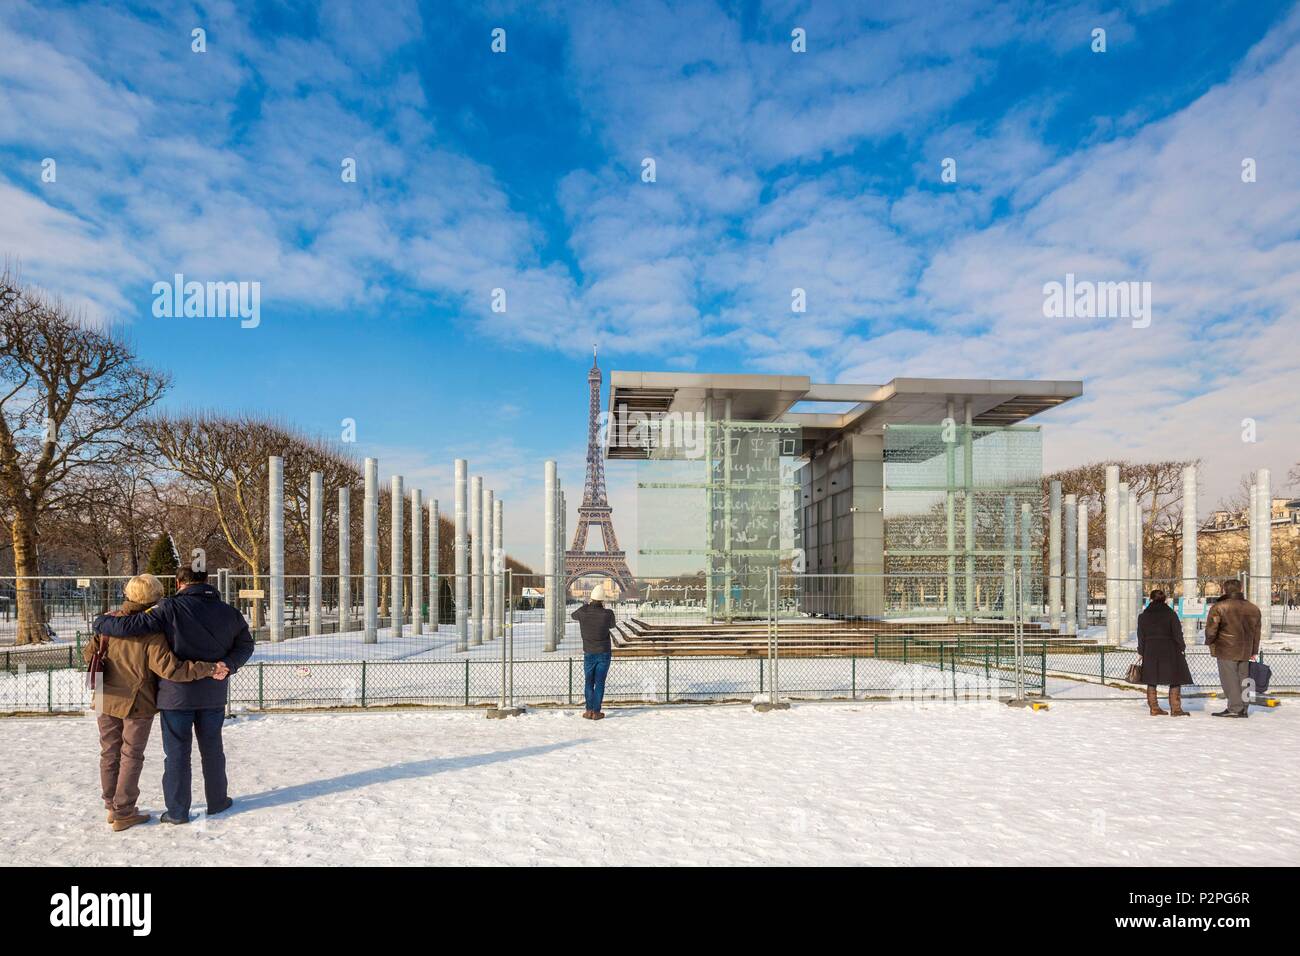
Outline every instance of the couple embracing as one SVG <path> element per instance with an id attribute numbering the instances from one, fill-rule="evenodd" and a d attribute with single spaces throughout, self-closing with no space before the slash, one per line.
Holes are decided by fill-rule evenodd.
<path id="1" fill-rule="evenodd" d="M 95 619 L 95 635 L 82 652 L 97 670 L 94 704 L 99 728 L 101 792 L 111 828 L 118 832 L 149 821 L 149 815 L 138 811 L 139 781 L 155 714 L 161 713 L 164 750 L 163 788 L 167 808 L 160 821 L 175 824 L 189 823 L 191 796 L 191 753 L 193 737 L 198 737 L 209 816 L 229 809 L 222 731 L 227 692 L 225 679 L 248 660 L 255 646 L 240 611 L 223 602 L 218 591 L 206 582 L 206 573 L 182 567 L 177 574 L 177 594 L 164 598 L 160 579 L 150 574 L 137 575 L 127 583 L 122 607 Z"/>

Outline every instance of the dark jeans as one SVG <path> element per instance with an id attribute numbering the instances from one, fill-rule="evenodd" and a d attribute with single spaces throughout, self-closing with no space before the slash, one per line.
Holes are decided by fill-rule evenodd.
<path id="1" fill-rule="evenodd" d="M 585 704 L 588 711 L 599 712 L 602 706 L 605 684 L 612 657 L 611 651 L 602 653 L 584 653 L 584 671 L 585 677 L 584 688 Z"/>
<path id="2" fill-rule="evenodd" d="M 201 760 L 207 804 L 210 808 L 224 802 L 227 795 L 227 781 L 222 740 L 224 708 L 206 708 L 193 710 L 161 710 L 164 752 L 163 793 L 168 812 L 173 817 L 188 818 L 191 802 L 191 751 L 193 737 L 197 737 Z"/>

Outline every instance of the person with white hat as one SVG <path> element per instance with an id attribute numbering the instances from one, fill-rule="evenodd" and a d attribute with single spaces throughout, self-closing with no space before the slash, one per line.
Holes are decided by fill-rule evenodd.
<path id="1" fill-rule="evenodd" d="M 579 623 L 584 653 L 584 692 L 586 709 L 582 716 L 586 719 L 600 720 L 605 716 L 601 710 L 606 679 L 612 658 L 612 644 L 610 633 L 616 622 L 614 613 L 603 605 L 607 596 L 603 585 L 597 585 L 591 592 L 589 602 L 580 607 L 570 617 Z"/>

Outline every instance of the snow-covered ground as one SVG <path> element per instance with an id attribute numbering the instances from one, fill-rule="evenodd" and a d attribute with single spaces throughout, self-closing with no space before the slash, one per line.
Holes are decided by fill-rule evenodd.
<path id="1" fill-rule="evenodd" d="M 1149 718 L 1140 700 L 1058 701 L 1045 713 L 990 703 L 807 704 L 784 713 L 758 714 L 745 705 L 613 709 L 606 721 L 586 722 L 573 710 L 547 710 L 500 722 L 466 710 L 243 717 L 227 724 L 225 732 L 235 810 L 185 827 L 148 826 L 113 834 L 104 821 L 97 796 L 95 723 L 82 717 L 0 720 L 4 799 L 0 801 L 0 864 L 235 864 L 1066 864 L 1214 865 L 1223 861 L 1300 865 L 1300 708 L 1257 710 L 1249 721 L 1211 719 L 1199 700 L 1190 719 Z M 142 807 L 160 811 L 161 746 L 155 729 L 144 776 Z M 196 761 L 196 811 L 203 805 Z"/>

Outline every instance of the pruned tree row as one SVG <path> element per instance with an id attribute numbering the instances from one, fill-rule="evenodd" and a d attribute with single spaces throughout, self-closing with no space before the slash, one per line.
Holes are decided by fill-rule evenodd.
<path id="1" fill-rule="evenodd" d="M 8 533 L 0 544 L 0 574 L 14 574 L 18 644 L 47 640 L 40 576 L 136 574 L 168 549 L 187 562 L 193 549 L 204 549 L 209 567 L 229 567 L 252 578 L 256 588 L 268 569 L 268 457 L 282 456 L 285 469 L 285 559 L 288 573 L 305 573 L 307 564 L 310 473 L 322 471 L 327 494 L 325 540 L 338 541 L 337 488 L 352 488 L 352 568 L 360 568 L 362 489 L 360 463 L 343 445 L 313 437 L 265 416 L 197 411 L 160 411 L 156 406 L 170 384 L 167 375 L 144 365 L 121 337 L 93 327 L 60 301 L 22 283 L 11 270 L 0 271 L 0 518 Z M 452 523 L 441 521 L 439 570 L 451 571 Z M 389 548 L 390 504 L 382 495 L 380 548 Z M 326 569 L 337 568 L 337 547 L 325 547 Z"/>

